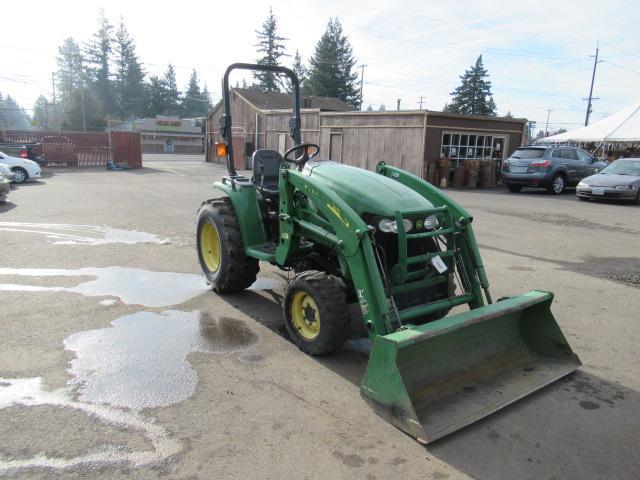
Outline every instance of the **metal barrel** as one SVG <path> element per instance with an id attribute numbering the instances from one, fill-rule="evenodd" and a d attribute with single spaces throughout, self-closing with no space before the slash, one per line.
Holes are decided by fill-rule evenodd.
<path id="1" fill-rule="evenodd" d="M 375 338 L 361 390 L 362 395 L 383 418 L 423 443 L 429 443 L 476 421 L 551 383 L 577 369 L 582 363 L 571 349 L 550 310 L 553 294 L 548 292 L 531 291 L 526 294 L 451 316 L 420 326 L 414 326 Z"/>

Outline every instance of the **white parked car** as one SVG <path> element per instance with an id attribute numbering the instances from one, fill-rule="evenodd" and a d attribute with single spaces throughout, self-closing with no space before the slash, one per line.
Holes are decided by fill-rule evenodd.
<path id="1" fill-rule="evenodd" d="M 10 181 L 13 181 L 14 177 L 14 174 L 6 164 L 0 163 L 0 176 L 1 176 Z"/>
<path id="2" fill-rule="evenodd" d="M 8 155 L 0 151 L 0 163 L 7 165 L 14 175 L 13 182 L 20 184 L 26 182 L 27 180 L 39 178 L 41 174 L 41 169 L 39 165 L 32 160 L 14 157 Z"/>

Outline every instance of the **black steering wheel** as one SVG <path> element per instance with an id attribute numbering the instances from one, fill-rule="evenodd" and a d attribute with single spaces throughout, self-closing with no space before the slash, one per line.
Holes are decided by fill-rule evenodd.
<path id="1" fill-rule="evenodd" d="M 317 144 L 309 143 L 300 143 L 302 144 L 295 145 L 284 153 L 283 160 L 285 161 L 299 166 L 301 170 L 305 163 L 319 154 L 320 147 Z M 299 150 L 302 150 L 303 153 L 299 156 L 295 158 L 289 158 L 290 154 Z M 314 149 L 313 153 L 309 154 L 309 149 Z"/>

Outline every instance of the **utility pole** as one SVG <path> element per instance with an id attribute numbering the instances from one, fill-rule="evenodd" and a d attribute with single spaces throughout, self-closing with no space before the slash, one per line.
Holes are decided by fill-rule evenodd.
<path id="1" fill-rule="evenodd" d="M 424 102 L 424 98 L 425 98 L 424 96 L 420 96 L 419 99 L 420 99 L 419 102 L 417 102 L 419 105 L 419 110 L 422 110 L 422 106 Z"/>
<path id="2" fill-rule="evenodd" d="M 360 91 L 360 103 L 359 108 L 360 112 L 362 110 L 363 98 L 363 84 L 364 74 L 364 70 L 367 65 L 366 64 L 362 64 L 360 65 L 361 71 Z"/>
<path id="3" fill-rule="evenodd" d="M 85 85 L 82 85 L 80 89 L 81 101 L 81 108 L 82 128 L 82 132 L 86 131 L 85 107 L 84 86 Z"/>
<path id="4" fill-rule="evenodd" d="M 549 109 L 547 109 L 548 114 L 547 117 L 545 128 L 545 137 L 548 136 L 548 129 L 550 113 L 553 111 L 550 107 Z"/>
<path id="5" fill-rule="evenodd" d="M 603 62 L 598 60 L 599 50 L 599 43 L 596 47 L 596 52 L 594 58 L 594 62 L 591 82 L 587 108 L 585 122 L 586 127 L 589 123 L 589 119 L 591 112 L 592 106 L 594 81 L 596 72 L 596 68 L 598 63 Z"/>
<path id="6" fill-rule="evenodd" d="M 401 100 L 399 97 L 397 100 L 397 111 L 400 111 L 400 106 Z"/>
<path id="7" fill-rule="evenodd" d="M 57 112 L 56 94 L 55 87 L 55 76 L 54 72 L 51 73 L 52 87 L 53 111 L 52 114 L 52 124 L 56 124 Z"/>
<path id="8" fill-rule="evenodd" d="M 49 129 L 49 119 L 48 106 L 49 104 L 45 97 L 44 104 L 44 129 L 48 131 Z"/>
<path id="9" fill-rule="evenodd" d="M 56 99 L 55 80 L 55 73 L 53 72 L 51 73 L 52 87 L 52 93 L 53 103 L 56 104 Z"/>

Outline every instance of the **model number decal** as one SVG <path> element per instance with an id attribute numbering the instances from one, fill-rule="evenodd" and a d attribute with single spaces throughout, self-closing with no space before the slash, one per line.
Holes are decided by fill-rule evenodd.
<path id="1" fill-rule="evenodd" d="M 350 227 L 348 220 L 344 217 L 342 212 L 341 211 L 335 204 L 331 204 L 327 203 L 326 205 L 327 207 L 346 227 Z"/>

